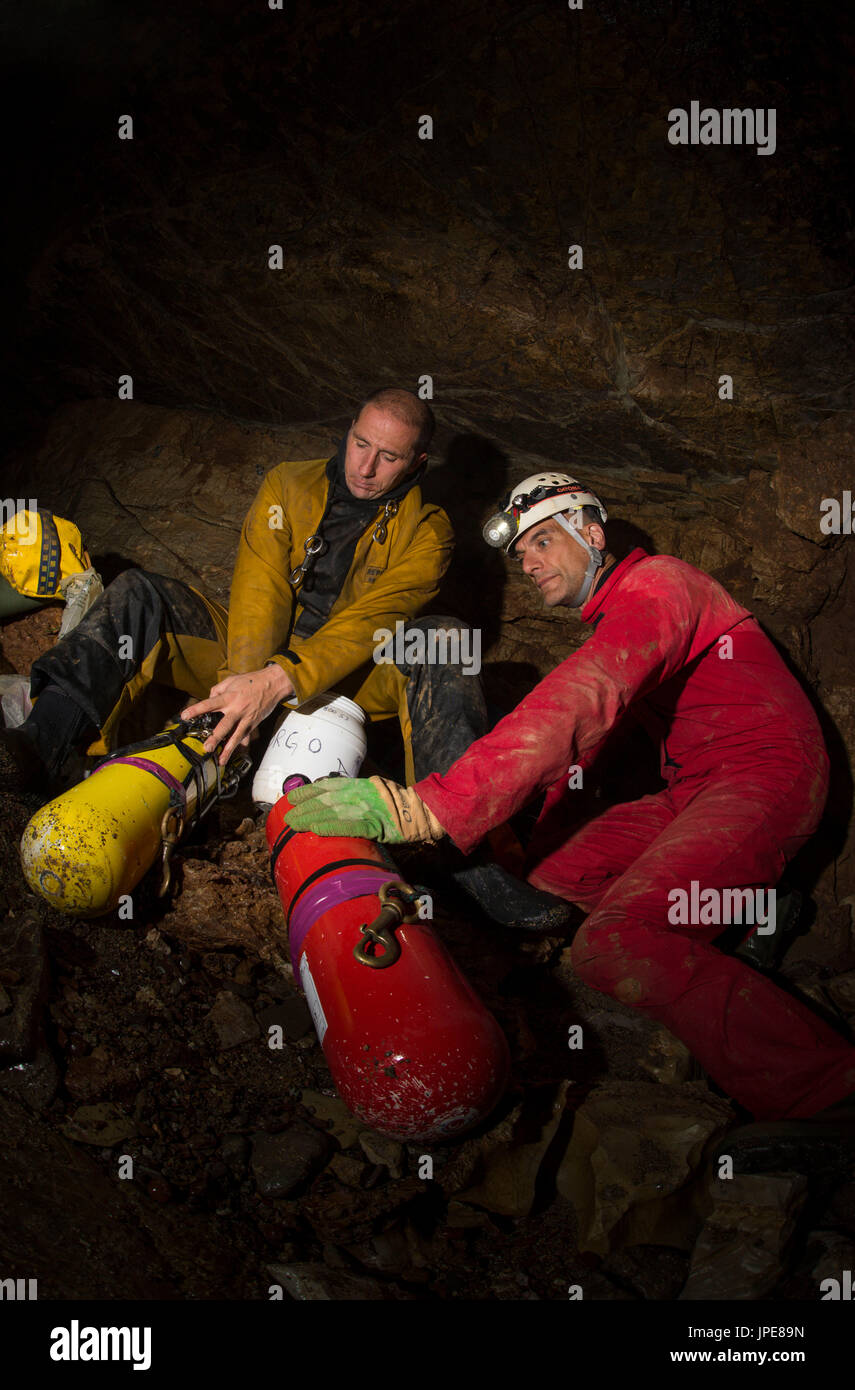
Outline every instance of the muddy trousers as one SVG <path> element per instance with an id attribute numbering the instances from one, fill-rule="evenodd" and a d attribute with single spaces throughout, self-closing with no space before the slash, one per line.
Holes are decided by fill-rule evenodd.
<path id="1" fill-rule="evenodd" d="M 723 890 L 733 888 L 768 889 L 778 883 L 785 864 L 815 831 L 825 794 L 817 800 L 817 774 L 809 768 L 783 773 L 766 764 L 720 780 L 688 779 L 656 795 L 611 808 L 548 851 L 531 846 L 529 882 L 575 902 L 589 913 L 572 944 L 572 967 L 582 980 L 659 1022 L 682 1040 L 717 1084 L 760 1120 L 810 1116 L 855 1091 L 855 1048 L 812 1011 L 737 958 L 719 951 L 712 943 L 724 926 L 710 919 L 715 907 L 691 911 L 692 885 L 696 904 L 703 889 Z M 696 923 L 678 920 L 686 903 Z"/>
<path id="2" fill-rule="evenodd" d="M 52 686 L 67 696 L 88 719 L 91 755 L 113 751 L 118 724 L 151 681 L 176 689 L 196 699 L 206 698 L 226 669 L 228 612 L 181 581 L 136 569 L 127 571 L 114 580 L 73 631 L 33 664 L 30 690 L 37 704 L 25 725 L 44 742 L 38 697 Z M 454 660 L 438 664 L 416 660 L 367 665 L 339 684 L 337 689 L 357 701 L 371 720 L 398 716 L 405 747 L 407 781 L 436 770 L 443 771 L 488 729 L 488 718 L 480 680 Z M 464 625 L 452 618 L 430 617 L 411 621 L 406 629 L 429 635 L 432 630 L 461 631 Z M 50 731 L 58 746 L 51 749 L 53 765 L 60 765 L 72 746 L 62 746 L 62 731 Z M 299 640 L 292 637 L 291 646 L 299 656 Z M 427 639 L 422 645 L 428 655 L 432 647 Z"/>

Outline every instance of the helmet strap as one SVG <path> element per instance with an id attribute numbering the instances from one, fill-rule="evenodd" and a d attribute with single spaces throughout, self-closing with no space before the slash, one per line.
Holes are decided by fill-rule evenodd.
<path id="1" fill-rule="evenodd" d="M 585 576 L 579 589 L 569 605 L 574 608 L 581 608 L 587 601 L 597 572 L 602 566 L 604 562 L 603 553 L 590 545 L 582 536 L 572 521 L 568 520 L 562 513 L 555 515 L 554 519 L 581 545 L 588 555 L 588 563 Z"/>

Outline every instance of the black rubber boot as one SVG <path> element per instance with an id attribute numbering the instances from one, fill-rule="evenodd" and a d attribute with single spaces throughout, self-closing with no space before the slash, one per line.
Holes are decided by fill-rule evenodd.
<path id="1" fill-rule="evenodd" d="M 183 582 L 133 568 L 119 575 L 104 591 L 74 629 L 33 663 L 31 674 L 31 691 L 38 707 L 48 690 L 57 690 L 74 702 L 96 730 L 102 727 L 119 700 L 126 684 L 131 681 L 166 633 L 217 640 L 213 620 L 202 599 Z"/>
<path id="2" fill-rule="evenodd" d="M 10 729 L 0 728 L 0 749 L 2 753 L 0 760 L 0 771 L 7 790 L 19 795 L 39 794 L 43 795 L 48 793 L 50 777 L 48 769 L 39 754 L 33 741 L 19 728 Z"/>
<path id="3" fill-rule="evenodd" d="M 478 739 L 488 732 L 489 718 L 480 678 L 459 663 L 434 663 L 402 660 L 395 663 L 408 680 L 407 700 L 412 726 L 412 749 L 416 781 L 433 772 L 441 775 Z M 466 859 L 454 851 L 448 870 L 457 884 L 497 923 L 534 931 L 561 933 L 581 917 L 574 905 L 531 886 L 494 861 L 487 848 Z M 407 624 L 408 631 L 423 630 L 429 643 L 432 631 L 465 634 L 468 626 L 452 616 L 430 615 Z"/>
<path id="4" fill-rule="evenodd" d="M 407 677 L 406 699 L 412 726 L 412 751 L 415 777 L 417 781 L 432 773 L 443 774 L 475 742 L 489 731 L 489 719 L 480 677 L 459 662 L 432 663 L 427 661 L 401 659 L 395 662 L 398 670 Z M 450 635 L 457 633 L 461 652 L 464 645 L 464 636 L 471 631 L 466 624 L 451 616 L 430 615 L 407 624 L 407 633 L 423 632 L 426 638 L 425 649 L 430 650 L 432 635 L 440 631 Z"/>
<path id="5" fill-rule="evenodd" d="M 775 932 L 760 936 L 756 930 L 740 944 L 734 954 L 761 972 L 771 972 L 777 969 L 796 937 L 802 932 L 803 897 L 799 890 L 787 888 L 782 881 L 776 894 Z"/>
<path id="6" fill-rule="evenodd" d="M 735 1129 L 718 1144 L 714 1156 L 714 1163 L 728 1155 L 732 1160 L 734 1173 L 748 1174 L 793 1171 L 809 1175 L 830 1176 L 855 1172 L 855 1092 L 841 1101 L 809 1118 L 752 1123 Z"/>
<path id="7" fill-rule="evenodd" d="M 86 761 L 79 752 L 78 744 L 91 742 L 96 730 L 84 711 L 71 699 L 56 688 L 48 686 L 38 699 L 30 715 L 18 728 L 0 730 L 0 737 L 7 756 L 7 776 L 12 778 L 14 789 L 24 794 L 37 794 L 45 798 L 57 795 L 82 777 Z"/>
<path id="8" fill-rule="evenodd" d="M 479 906 L 491 920 L 506 926 L 549 934 L 560 934 L 579 924 L 582 919 L 581 911 L 572 903 L 536 888 L 512 874 L 496 863 L 486 863 L 468 867 L 452 872 L 453 879 Z"/>

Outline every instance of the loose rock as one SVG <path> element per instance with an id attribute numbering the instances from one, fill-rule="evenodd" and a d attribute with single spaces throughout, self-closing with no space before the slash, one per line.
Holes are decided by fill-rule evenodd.
<path id="1" fill-rule="evenodd" d="M 558 1192 L 570 1200 L 577 1210 L 580 1230 L 579 1249 L 604 1254 L 611 1249 L 640 1242 L 688 1247 L 701 1221 L 690 1179 L 699 1170 L 707 1144 L 726 1129 L 731 1114 L 729 1104 L 711 1096 L 702 1085 L 665 1086 L 652 1083 L 614 1083 L 593 1092 L 576 1113 L 572 1136 L 557 1177 Z"/>
<path id="2" fill-rule="evenodd" d="M 855 1014 L 855 969 L 825 982 L 824 987 L 827 993 L 837 1007 L 847 1016 Z"/>
<path id="3" fill-rule="evenodd" d="M 569 1082 L 564 1081 L 550 1091 L 551 1100 L 545 1118 L 538 1123 L 535 1135 L 530 1139 L 520 1137 L 525 1131 L 524 1122 L 508 1141 L 486 1153 L 486 1170 L 480 1181 L 467 1190 L 458 1194 L 460 1201 L 485 1208 L 489 1211 L 508 1216 L 524 1216 L 530 1211 L 534 1200 L 536 1179 L 543 1158 L 555 1134 L 564 1111 Z M 538 1099 L 542 1102 L 545 1098 L 541 1095 Z"/>
<path id="4" fill-rule="evenodd" d="M 364 1131 L 359 1138 L 359 1144 L 368 1159 L 373 1163 L 382 1165 L 388 1169 L 390 1177 L 397 1179 L 403 1176 L 406 1150 L 402 1144 L 389 1136 L 372 1131 Z"/>
<path id="5" fill-rule="evenodd" d="M 218 992 L 213 1006 L 206 1017 L 206 1021 L 214 1027 L 220 1048 L 226 1050 L 257 1038 L 259 1034 L 258 1025 L 250 1007 L 233 993 L 227 990 Z"/>
<path id="6" fill-rule="evenodd" d="M 110 1148 L 134 1135 L 136 1131 L 133 1120 L 113 1103 L 80 1106 L 60 1127 L 66 1137 L 76 1142 L 103 1148 Z"/>
<path id="7" fill-rule="evenodd" d="M 251 1166 L 257 1189 L 262 1196 L 270 1198 L 286 1196 L 316 1175 L 325 1164 L 330 1152 L 330 1145 L 325 1136 L 308 1124 L 297 1122 L 280 1134 L 257 1134 L 253 1140 Z"/>
<path id="8" fill-rule="evenodd" d="M 353 1116 L 343 1101 L 336 1097 L 328 1097 L 317 1091 L 305 1090 L 300 1095 L 301 1102 L 317 1119 L 328 1123 L 328 1132 L 338 1141 L 342 1148 L 347 1149 L 357 1142 L 361 1133 L 365 1130 L 364 1124 Z"/>
<path id="9" fill-rule="evenodd" d="M 326 1265 L 313 1263 L 281 1265 L 272 1264 L 266 1267 L 272 1279 L 279 1283 L 290 1298 L 299 1301 L 379 1301 L 395 1297 L 394 1293 L 376 1281 L 347 1274 L 342 1271 L 329 1269 Z"/>
<path id="10" fill-rule="evenodd" d="M 807 1197 L 807 1179 L 801 1174 L 739 1174 L 728 1181 L 713 1179 L 714 1206 L 699 1236 L 692 1255 L 688 1280 L 679 1298 L 683 1301 L 733 1299 L 757 1300 L 771 1292 L 785 1271 L 786 1252 L 800 1211 Z"/>

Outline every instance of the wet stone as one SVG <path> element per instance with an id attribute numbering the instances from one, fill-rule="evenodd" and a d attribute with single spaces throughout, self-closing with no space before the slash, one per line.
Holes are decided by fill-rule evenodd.
<path id="1" fill-rule="evenodd" d="M 824 987 L 827 993 L 837 1007 L 847 1016 L 855 1013 L 855 969 L 825 982 Z"/>
<path id="2" fill-rule="evenodd" d="M 81 1105 L 61 1126 L 62 1132 L 72 1141 L 108 1149 L 134 1136 L 136 1129 L 134 1122 L 121 1108 L 110 1103 Z"/>
<path id="3" fill-rule="evenodd" d="M 362 1187 L 367 1174 L 366 1166 L 357 1159 L 341 1153 L 334 1155 L 329 1165 L 329 1171 L 340 1181 L 351 1187 L 358 1188 Z"/>
<path id="4" fill-rule="evenodd" d="M 221 1050 L 226 1050 L 257 1038 L 259 1034 L 258 1026 L 250 1007 L 229 990 L 223 990 L 217 994 L 214 1004 L 206 1017 L 206 1021 L 214 1027 Z"/>
<path id="5" fill-rule="evenodd" d="M 700 1179 L 706 1149 L 726 1127 L 731 1114 L 728 1104 L 711 1096 L 701 1084 L 691 1083 L 675 1086 L 653 1083 L 613 1082 L 591 1091 L 575 1114 L 572 1135 L 556 1176 L 557 1191 L 573 1204 L 579 1219 L 579 1250 L 604 1255 L 617 1248 L 639 1244 L 663 1244 L 683 1249 L 691 1245 L 700 1224 L 693 1191 Z"/>
<path id="6" fill-rule="evenodd" d="M 537 1177 L 543 1159 L 559 1127 L 566 1102 L 568 1083 L 564 1081 L 529 1093 L 522 1117 L 523 1123 L 517 1129 L 510 1115 L 479 1141 L 483 1160 L 478 1166 L 480 1175 L 472 1187 L 456 1194 L 461 1203 L 505 1216 L 521 1217 L 529 1213 L 534 1202 Z M 469 1223 L 462 1210 L 458 1216 Z M 443 1187 L 447 1179 L 442 1175 Z"/>
<path id="7" fill-rule="evenodd" d="M 337 1097 L 329 1097 L 318 1091 L 304 1090 L 301 1094 L 300 1099 L 303 1106 L 320 1121 L 326 1123 L 329 1133 L 338 1141 L 342 1148 L 346 1149 L 357 1142 L 360 1134 L 365 1130 L 365 1125 L 352 1115 L 342 1100 Z"/>
<path id="8" fill-rule="evenodd" d="M 396 1295 L 375 1280 L 357 1277 L 339 1270 L 333 1270 L 322 1264 L 304 1263 L 289 1265 L 270 1264 L 267 1268 L 272 1280 L 280 1284 L 289 1298 L 298 1301 L 379 1301 Z"/>
<path id="9" fill-rule="evenodd" d="M 801 1173 L 738 1175 L 727 1181 L 713 1182 L 714 1205 L 699 1235 L 692 1254 L 688 1280 L 679 1298 L 684 1301 L 762 1298 L 772 1291 L 785 1272 L 788 1248 L 800 1212 L 807 1198 L 807 1180 Z"/>
<path id="10" fill-rule="evenodd" d="M 298 1121 L 280 1134 L 257 1134 L 253 1140 L 251 1165 L 256 1187 L 260 1195 L 270 1198 L 287 1196 L 312 1178 L 324 1167 L 330 1152 L 330 1143 L 323 1134 L 307 1124 Z"/>
<path id="11" fill-rule="evenodd" d="M 360 1135 L 359 1144 L 368 1159 L 374 1164 L 384 1166 L 394 1180 L 403 1176 L 406 1153 L 403 1144 L 388 1136 L 371 1131 L 365 1131 Z"/>

